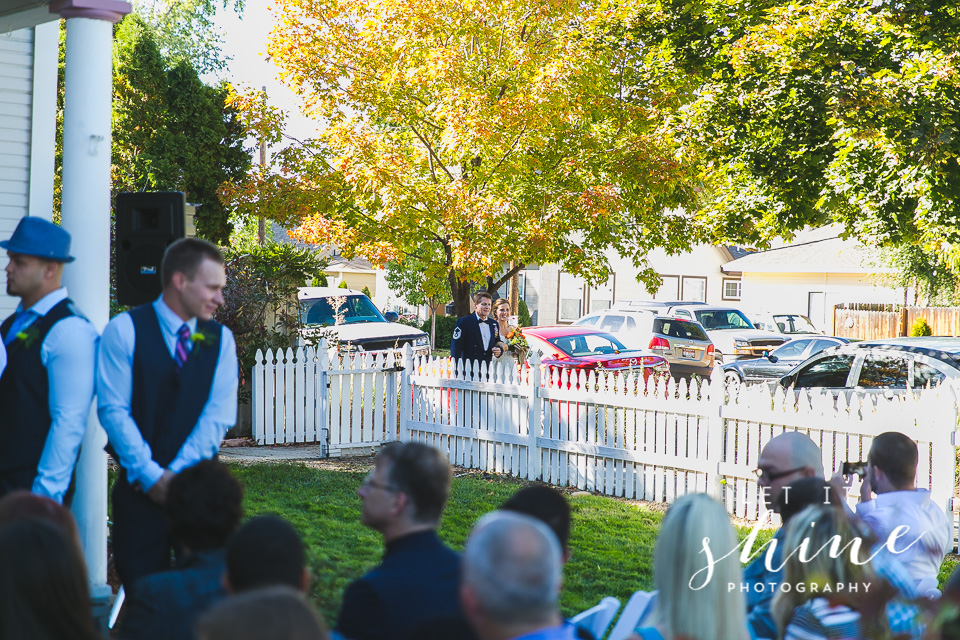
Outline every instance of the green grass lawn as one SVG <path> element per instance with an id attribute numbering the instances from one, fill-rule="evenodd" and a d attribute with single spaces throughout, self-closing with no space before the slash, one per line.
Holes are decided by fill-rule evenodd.
<path id="1" fill-rule="evenodd" d="M 354 492 L 363 479 L 363 472 L 319 470 L 299 464 L 266 464 L 231 467 L 245 487 L 245 511 L 247 516 L 274 513 L 288 519 L 301 533 L 309 550 L 309 565 L 314 578 L 311 594 L 323 614 L 332 623 L 339 609 L 341 594 L 348 584 L 378 563 L 382 553 L 382 541 L 379 535 L 360 524 L 360 501 Z M 570 615 L 595 604 L 604 596 L 613 595 L 625 603 L 634 590 L 652 588 L 652 553 L 663 512 L 658 509 L 601 496 L 570 497 L 573 513 L 572 558 L 565 570 L 561 604 L 564 614 Z M 503 476 L 488 478 L 473 476 L 454 479 L 451 496 L 440 530 L 441 537 L 455 549 L 461 550 L 473 524 L 481 515 L 496 508 L 526 482 Z M 759 544 L 770 538 L 770 533 L 763 532 Z M 743 528 L 741 538 L 749 532 Z"/>

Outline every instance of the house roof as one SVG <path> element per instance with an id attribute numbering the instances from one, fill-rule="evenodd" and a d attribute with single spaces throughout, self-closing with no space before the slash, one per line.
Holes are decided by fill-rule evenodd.
<path id="1" fill-rule="evenodd" d="M 851 273 L 860 274 L 893 272 L 894 269 L 881 265 L 877 251 L 855 240 L 839 238 L 843 228 L 839 223 L 799 232 L 790 243 L 744 256 L 722 265 L 723 272 L 796 273 Z"/>

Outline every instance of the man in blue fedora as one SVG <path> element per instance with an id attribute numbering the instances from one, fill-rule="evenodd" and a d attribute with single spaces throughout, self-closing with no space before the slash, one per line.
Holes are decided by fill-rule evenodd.
<path id="1" fill-rule="evenodd" d="M 21 299 L 16 312 L 0 324 L 0 333 L 7 357 L 7 365 L 0 376 L 0 460 L 0 498 L 13 490 L 30 490 L 63 503 L 67 495 L 94 394 L 95 368 L 98 334 L 92 325 L 74 306 L 61 282 L 65 264 L 74 260 L 70 255 L 70 235 L 59 226 L 41 218 L 25 217 L 19 223 L 11 238 L 0 242 L 0 248 L 6 249 L 10 260 L 6 268 L 6 293 Z"/>

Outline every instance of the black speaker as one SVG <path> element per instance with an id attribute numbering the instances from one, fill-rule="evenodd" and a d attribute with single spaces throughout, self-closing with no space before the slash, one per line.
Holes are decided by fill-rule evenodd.
<path id="1" fill-rule="evenodd" d="M 165 250 L 173 242 L 185 236 L 185 196 L 183 192 L 126 192 L 117 194 L 115 204 L 115 239 L 114 246 L 115 288 L 118 304 L 132 306 L 151 302 L 159 296 L 162 290 L 160 267 Z"/>

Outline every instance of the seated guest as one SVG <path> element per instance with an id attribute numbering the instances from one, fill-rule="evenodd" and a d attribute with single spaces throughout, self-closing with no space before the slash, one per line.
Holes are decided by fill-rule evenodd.
<path id="1" fill-rule="evenodd" d="M 244 523 L 229 540 L 226 551 L 226 570 L 224 584 L 228 592 L 234 594 L 276 585 L 285 585 L 306 593 L 309 583 L 309 573 L 306 567 L 304 546 L 300 535 L 292 525 L 278 516 L 267 515 L 253 518 Z"/>
<path id="2" fill-rule="evenodd" d="M 81 544 L 76 522 L 69 510 L 53 499 L 24 490 L 9 493 L 0 502 L 0 525 L 26 520 L 44 520 L 59 526 L 80 548 Z"/>
<path id="3" fill-rule="evenodd" d="M 779 512 L 780 506 L 792 502 L 793 486 L 804 478 L 824 479 L 821 450 L 808 436 L 796 431 L 787 431 L 770 440 L 763 448 L 758 459 L 758 482 L 767 508 L 775 513 Z M 782 563 L 781 552 L 783 530 L 782 526 L 770 543 L 771 561 L 768 565 L 766 549 L 744 569 L 744 583 L 747 589 L 746 598 L 749 625 L 754 635 L 760 638 L 774 638 L 777 634 L 771 610 L 774 591 L 762 585 L 777 584 L 782 580 Z"/>
<path id="4" fill-rule="evenodd" d="M 90 598 L 87 573 L 80 547 L 60 526 L 48 520 L 25 519 L 0 526 L 0 640 L 102 640 L 91 615 Z"/>
<path id="5" fill-rule="evenodd" d="M 384 446 L 377 457 L 375 466 L 357 492 L 362 501 L 362 523 L 382 534 L 386 547 L 381 563 L 347 587 L 334 632 L 351 640 L 391 640 L 405 637 L 421 622 L 429 618 L 458 613 L 457 585 L 459 580 L 459 556 L 442 542 L 436 532 L 449 492 L 452 473 L 448 461 L 438 450 L 423 444 L 393 442 Z"/>
<path id="6" fill-rule="evenodd" d="M 642 622 L 635 635 L 643 640 L 745 640 L 750 637 L 746 622 L 744 597 L 739 588 L 729 588 L 741 584 L 742 576 L 738 557 L 736 552 L 720 557 L 737 547 L 737 535 L 723 506 L 705 494 L 688 494 L 676 500 L 669 508 L 661 526 L 654 553 L 654 584 L 659 593 L 652 612 Z M 703 545 L 707 539 L 716 560 L 710 580 L 705 579 Z"/>
<path id="7" fill-rule="evenodd" d="M 895 558 L 904 565 L 912 577 L 920 595 L 938 596 L 938 577 L 940 566 L 951 544 L 951 525 L 942 508 L 931 501 L 930 491 L 916 488 L 916 475 L 918 463 L 918 448 L 913 440 L 900 432 L 885 432 L 873 440 L 868 456 L 867 472 L 863 479 L 860 498 L 856 513 L 882 544 L 899 525 L 908 527 L 905 534 L 897 541 Z"/>
<path id="8" fill-rule="evenodd" d="M 554 488 L 543 485 L 532 485 L 521 489 L 500 506 L 500 510 L 520 513 L 528 515 L 545 523 L 556 535 L 563 551 L 563 560 L 564 564 L 568 563 L 571 554 L 569 546 L 569 542 L 571 527 L 571 510 L 566 498 Z"/>
<path id="9" fill-rule="evenodd" d="M 846 640 L 872 639 L 891 635 L 883 609 L 886 602 L 883 596 L 883 582 L 876 574 L 870 562 L 870 545 L 853 544 L 861 537 L 842 507 L 818 504 L 807 507 L 787 524 L 784 539 L 786 561 L 783 580 L 774 597 L 773 612 L 781 637 L 787 640 L 842 638 Z M 831 554 L 829 548 L 836 538 L 843 553 Z M 811 551 L 794 553 L 803 545 Z"/>
<path id="10" fill-rule="evenodd" d="M 171 534 L 184 550 L 175 570 L 145 576 L 136 582 L 128 595 L 119 635 L 130 640 L 187 640 L 195 637 L 193 630 L 199 616 L 227 594 L 221 582 L 225 568 L 225 544 L 239 523 L 242 515 L 242 488 L 226 466 L 215 460 L 204 460 L 174 476 L 168 490 L 166 509 Z"/>
<path id="11" fill-rule="evenodd" d="M 546 525 L 531 517 L 506 511 L 498 511 L 482 517 L 475 526 L 465 546 L 460 596 L 464 613 L 480 640 L 506 640 L 517 638 L 528 640 L 575 640 L 574 626 L 564 622 L 558 606 L 562 567 L 562 553 L 558 540 Z"/>
<path id="12" fill-rule="evenodd" d="M 571 509 L 565 497 L 554 488 L 542 485 L 532 485 L 519 490 L 499 507 L 501 511 L 518 513 L 532 517 L 546 524 L 557 537 L 562 549 L 562 560 L 565 565 L 570 557 L 569 540 L 571 525 Z M 434 618 L 424 621 L 408 636 L 406 640 L 449 640 L 455 638 L 459 640 L 477 640 L 465 616 L 459 614 Z M 588 630 L 576 628 L 578 640 L 595 640 Z"/>
<path id="13" fill-rule="evenodd" d="M 230 597 L 217 604 L 201 618 L 197 626 L 197 640 L 326 640 L 328 636 L 325 625 L 300 592 L 288 586 L 278 585 L 272 587 L 257 589 Z"/>

